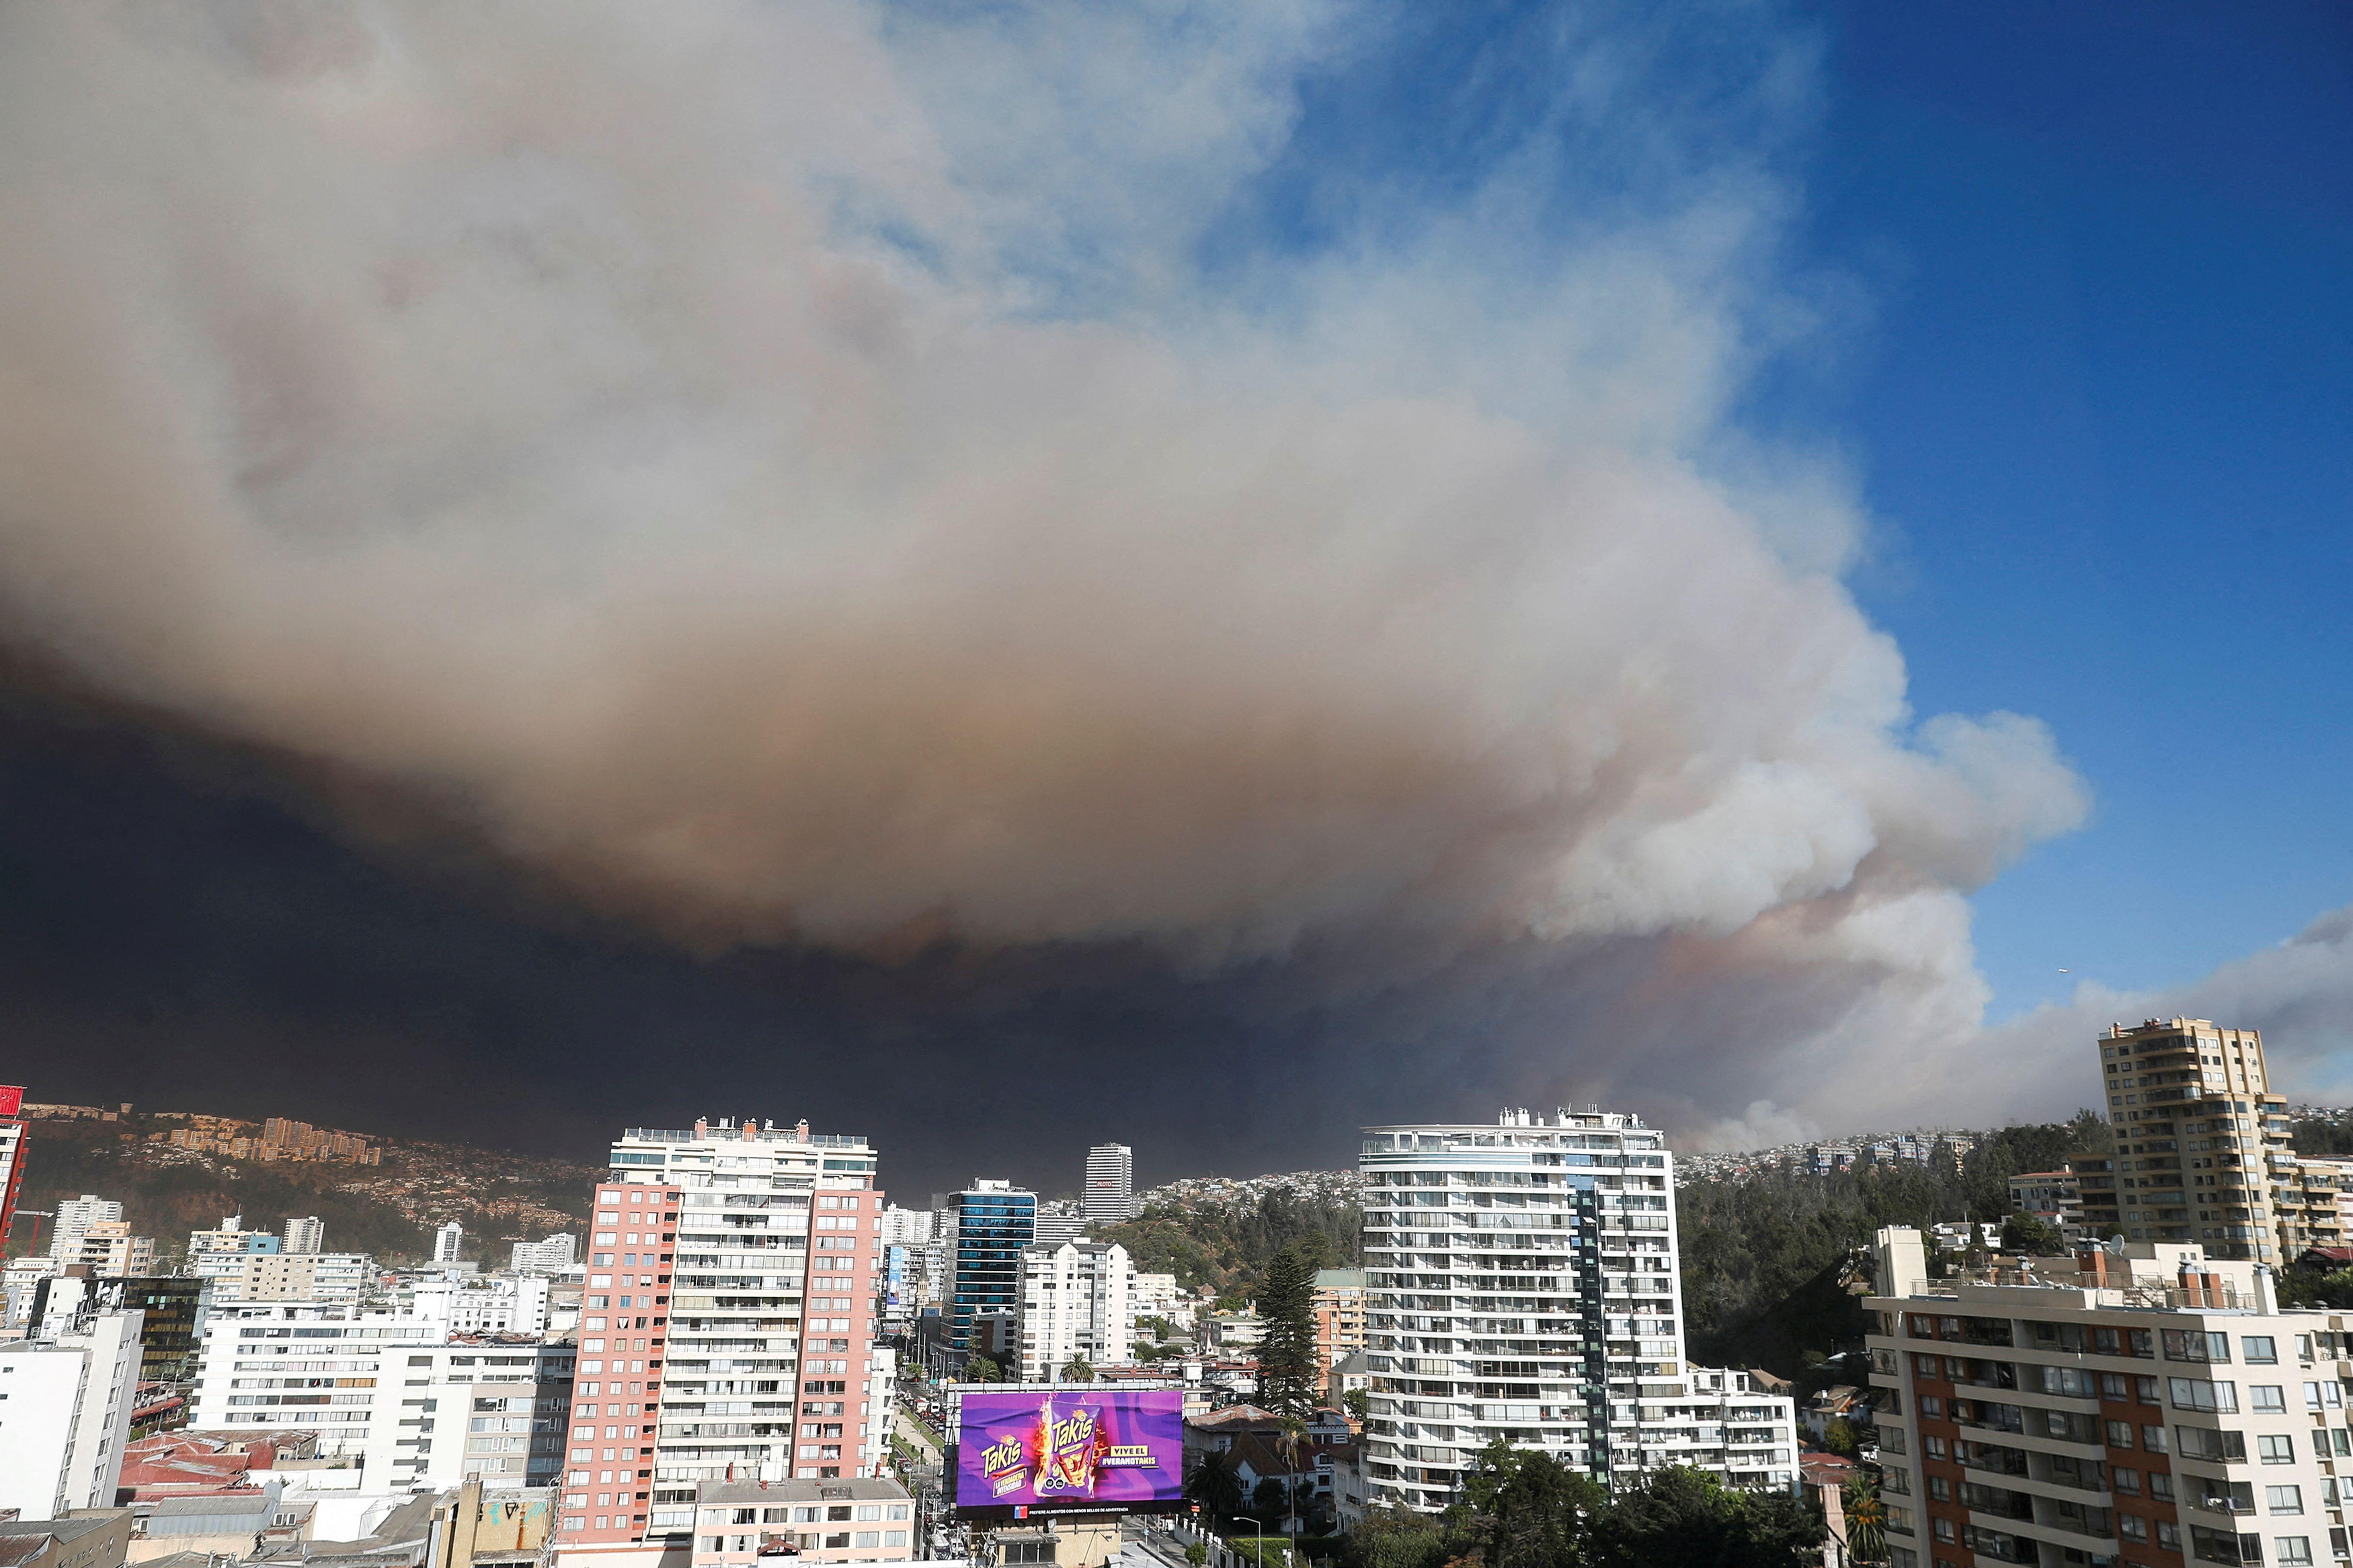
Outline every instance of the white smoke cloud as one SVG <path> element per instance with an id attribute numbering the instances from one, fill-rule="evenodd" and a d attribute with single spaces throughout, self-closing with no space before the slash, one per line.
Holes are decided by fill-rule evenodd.
<path id="1" fill-rule="evenodd" d="M 1498 1012 L 1490 1082 L 1678 1096 L 1689 1121 L 1788 1125 L 1838 1100 L 1921 1104 L 1939 1092 L 1934 1051 L 1891 1061 L 1890 1043 L 1966 1040 L 1983 1011 L 1964 897 L 2031 844 L 2080 822 L 2085 795 L 2041 724 L 2011 714 L 1913 721 L 1901 659 L 1836 579 L 1862 529 L 1837 466 L 1748 440 L 1725 414 L 1756 359 L 1807 328 L 1802 292 L 1776 286 L 1772 242 L 1791 200 L 1770 153 L 1811 111 L 1808 49 L 1761 28 L 1706 110 L 1655 90 L 1660 64 L 1639 20 L 1565 11 L 1555 102 L 1467 197 L 1424 211 L 1402 190 L 1326 191 L 1338 239 L 1309 248 L 1234 236 L 1241 194 L 1299 135 L 1301 72 L 1377 40 L 1381 17 L 1326 5 L 1042 6 L 966 15 L 837 6 L 375 5 L 11 8 L 0 33 L 0 612 L 7 630 L 123 696 L 400 784 L 591 899 L 712 940 L 865 945 L 930 934 L 983 945 L 1143 939 L 1197 966 L 1374 943 L 1432 967 L 1508 950 L 1540 995 L 1609 967 L 1629 1054 L 1550 1061 L 1541 1016 Z"/>

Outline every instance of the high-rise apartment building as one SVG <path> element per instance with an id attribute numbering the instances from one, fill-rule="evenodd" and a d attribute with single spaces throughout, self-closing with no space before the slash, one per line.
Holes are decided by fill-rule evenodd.
<path id="1" fill-rule="evenodd" d="M 290 1217 L 284 1221 L 281 1242 L 281 1252 L 290 1255 L 317 1254 L 323 1250 L 323 1221 L 315 1216 Z"/>
<path id="2" fill-rule="evenodd" d="M 1116 1224 L 1134 1217 L 1136 1211 L 1134 1187 L 1131 1147 L 1117 1143 L 1106 1143 L 1092 1147 L 1087 1159 L 1082 1206 L 1086 1220 L 1098 1224 Z"/>
<path id="3" fill-rule="evenodd" d="M 1125 1249 L 1116 1244 L 1063 1242 L 1058 1244 L 1036 1243 L 1021 1251 L 1018 1331 L 1018 1378 L 1024 1382 L 1054 1381 L 1061 1368 L 1077 1359 L 1093 1365 L 1120 1364 L 1131 1359 L 1134 1268 Z"/>
<path id="4" fill-rule="evenodd" d="M 451 1220 L 439 1227 L 436 1234 L 432 1254 L 432 1261 L 438 1264 L 461 1262 L 464 1234 L 462 1224 Z"/>
<path id="5" fill-rule="evenodd" d="M 839 1479 L 857 1475 L 873 1425 L 890 1421 L 871 1393 L 871 1318 L 882 1211 L 874 1150 L 865 1138 L 723 1120 L 685 1130 L 631 1129 L 612 1147 L 610 1177 L 596 1191 L 559 1526 L 566 1550 L 677 1541 L 691 1533 L 697 1487 L 706 1482 Z"/>
<path id="6" fill-rule="evenodd" d="M 2073 1564 L 2257 1563 L 2293 1568 L 2348 1560 L 2344 1491 L 2353 1486 L 2353 1439 L 2340 1373 L 2353 1345 L 2338 1314 L 2280 1310 L 2269 1268 L 2258 1261 L 2213 1259 L 2199 1241 L 2144 1241 L 1930 1279 L 1919 1232 L 1896 1227 L 1878 1232 L 1876 1293 L 1863 1303 L 1875 1323 L 1869 1338 L 1890 1568 L 1931 1568 L 1938 1563 Z"/>
<path id="7" fill-rule="evenodd" d="M 1797 1481 L 1794 1406 L 1762 1391 L 1744 1373 L 1689 1366 L 1683 1348 L 1671 1157 L 1662 1136 L 1630 1114 L 1561 1110 L 1550 1121 L 1515 1110 L 1491 1125 L 1417 1125 L 1366 1128 L 1363 1145 L 1365 1306 L 1371 1398 L 1364 1468 L 1371 1497 L 1428 1511 L 1446 1507 L 1479 1451 L 1495 1439 L 1542 1450 L 1611 1486 L 1663 1465 L 1692 1465 L 1740 1485 L 1788 1490 Z"/>
<path id="8" fill-rule="evenodd" d="M 1366 1272 L 1360 1268 L 1328 1268 L 1316 1271 L 1313 1288 L 1313 1305 L 1320 1368 L 1327 1372 L 1341 1361 L 1366 1348 Z"/>
<path id="9" fill-rule="evenodd" d="M 78 1197 L 58 1200 L 54 1215 L 50 1255 L 62 1260 L 78 1261 L 82 1239 L 92 1225 L 103 1221 L 121 1221 L 123 1216 L 123 1205 L 87 1193 Z"/>
<path id="10" fill-rule="evenodd" d="M 2101 1034 L 2097 1045 L 2116 1150 L 2113 1159 L 2075 1162 L 2086 1226 L 2119 1231 L 2130 1241 L 2199 1242 L 2211 1258 L 2282 1262 L 2281 1214 L 2272 1193 L 2274 1166 L 2292 1167 L 2284 1098 L 2270 1093 L 2260 1031 L 2219 1027 L 2209 1020 L 2176 1017 L 2129 1027 L 2118 1023 Z"/>
<path id="11" fill-rule="evenodd" d="M 950 1351 L 959 1357 L 997 1348 L 992 1343 L 975 1343 L 975 1324 L 986 1318 L 1010 1323 L 1018 1316 L 1020 1253 L 1036 1240 L 1037 1199 L 1033 1193 L 1013 1187 L 1008 1181 L 976 1178 L 970 1188 L 952 1195 L 953 1288 L 947 1311 Z"/>
<path id="12" fill-rule="evenodd" d="M 21 1119 L 24 1091 L 20 1086 L 0 1086 L 0 1243 L 5 1243 L 10 1237 L 22 1184 L 23 1171 L 23 1124 Z"/>

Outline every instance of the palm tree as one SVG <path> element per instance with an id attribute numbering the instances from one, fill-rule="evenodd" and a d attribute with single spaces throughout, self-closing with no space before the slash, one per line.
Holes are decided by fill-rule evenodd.
<path id="1" fill-rule="evenodd" d="M 1857 1563 L 1879 1563 L 1886 1561 L 1886 1509 L 1879 1495 L 1876 1479 L 1867 1472 L 1859 1472 L 1843 1485 L 1841 1502 L 1847 1526 L 1847 1539 L 1850 1553 Z"/>
<path id="2" fill-rule="evenodd" d="M 1296 1522 L 1295 1501 L 1299 1449 L 1306 1436 L 1306 1422 L 1296 1414 L 1286 1414 L 1282 1419 L 1275 1443 L 1276 1449 L 1285 1462 L 1285 1533 L 1296 1533 L 1292 1528 Z"/>
<path id="3" fill-rule="evenodd" d="M 1059 1374 L 1060 1381 L 1078 1383 L 1092 1383 L 1095 1377 L 1094 1370 L 1082 1355 L 1074 1353 L 1068 1363 L 1063 1365 Z"/>
<path id="4" fill-rule="evenodd" d="M 1214 1525 L 1232 1519 L 1243 1503 L 1240 1481 L 1227 1454 L 1205 1453 L 1186 1483 L 1185 1493 L 1188 1500 L 1198 1505 Z"/>

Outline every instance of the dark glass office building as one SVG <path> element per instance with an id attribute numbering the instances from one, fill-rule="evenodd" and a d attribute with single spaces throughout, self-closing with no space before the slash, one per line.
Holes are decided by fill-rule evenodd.
<path id="1" fill-rule="evenodd" d="M 971 1188 L 955 1194 L 953 1211 L 955 1227 L 951 1350 L 959 1356 L 975 1352 L 974 1322 L 983 1315 L 1009 1315 L 1018 1310 L 1020 1252 L 1034 1240 L 1037 1202 L 1035 1194 L 1012 1187 L 1008 1182 L 976 1180 Z"/>

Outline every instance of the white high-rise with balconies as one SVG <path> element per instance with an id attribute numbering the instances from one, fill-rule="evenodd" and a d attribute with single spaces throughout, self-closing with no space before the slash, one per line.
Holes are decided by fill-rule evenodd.
<path id="1" fill-rule="evenodd" d="M 1021 1251 L 1018 1311 L 1018 1373 L 1022 1382 L 1050 1382 L 1075 1359 L 1095 1366 L 1125 1363 L 1131 1355 L 1134 1272 L 1128 1253 L 1119 1245 L 1068 1241 L 1039 1242 Z"/>
<path id="2" fill-rule="evenodd" d="M 92 1224 L 123 1219 L 123 1206 L 120 1202 L 103 1199 L 94 1194 L 86 1194 L 75 1198 L 61 1199 L 56 1206 L 49 1255 L 59 1259 L 78 1261 L 82 1240 Z"/>
<path id="3" fill-rule="evenodd" d="M 1364 1460 L 1371 1497 L 1429 1511 L 1446 1507 L 1479 1451 L 1495 1439 L 1545 1451 L 1612 1486 L 1661 1466 L 1689 1465 L 1744 1486 L 1789 1490 L 1798 1480 L 1794 1405 L 1761 1390 L 1744 1373 L 1689 1366 L 1683 1342 L 1672 1163 L 1663 1136 L 1630 1114 L 1562 1110 L 1550 1119 L 1514 1110 L 1492 1125 L 1422 1124 L 1366 1128 L 1362 1152 L 1366 1327 L 1372 1393 Z"/>
<path id="4" fill-rule="evenodd" d="M 441 1226 L 436 1235 L 431 1260 L 437 1264 L 459 1262 L 461 1258 L 464 1233 L 462 1225 L 455 1220 Z"/>

